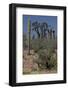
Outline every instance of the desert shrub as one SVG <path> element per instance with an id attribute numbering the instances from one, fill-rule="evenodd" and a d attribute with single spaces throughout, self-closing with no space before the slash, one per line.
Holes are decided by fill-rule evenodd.
<path id="1" fill-rule="evenodd" d="M 46 39 L 46 43 L 45 46 L 46 44 L 46 49 L 57 49 L 57 43 L 56 39 L 48 39 L 47 41 Z"/>
<path id="2" fill-rule="evenodd" d="M 31 46 L 30 44 L 31 49 L 32 49 L 36 52 L 37 52 L 41 49 L 45 49 L 46 45 L 46 42 L 44 40 L 40 39 L 34 39 L 36 40 L 31 40 Z"/>
<path id="3" fill-rule="evenodd" d="M 56 69 L 57 67 L 57 58 L 55 50 L 57 50 L 57 44 L 56 39 L 34 39 L 36 40 L 32 40 L 31 43 L 31 47 L 34 51 L 34 52 L 38 54 L 39 58 L 35 60 L 39 67 L 40 68 L 46 69 L 44 68 L 51 69 Z M 54 56 L 54 54 L 55 54 L 55 55 Z"/>
<path id="4" fill-rule="evenodd" d="M 57 56 L 55 52 L 51 57 L 50 62 L 49 61 L 50 65 L 53 65 L 51 66 L 53 69 L 57 69 Z"/>
<path id="5" fill-rule="evenodd" d="M 46 64 L 48 56 L 48 51 L 44 49 L 43 51 L 43 49 L 38 51 L 39 59 L 38 58 L 37 62 L 40 68 L 46 68 Z"/>
<path id="6" fill-rule="evenodd" d="M 40 50 L 38 51 L 39 59 L 38 58 L 36 62 L 38 63 L 39 67 L 45 69 L 43 68 L 52 69 L 54 68 L 55 70 L 57 66 L 57 62 L 56 55 L 54 57 L 54 54 L 50 51 L 43 49 L 45 50 Z"/>
<path id="7" fill-rule="evenodd" d="M 30 49 L 34 49 L 32 50 L 38 49 L 38 45 L 37 40 L 35 41 L 36 40 L 31 40 L 30 43 Z"/>
<path id="8" fill-rule="evenodd" d="M 40 50 L 41 49 L 53 49 L 51 50 L 57 49 L 57 44 L 56 39 L 47 39 L 43 38 L 45 39 L 37 39 L 31 40 L 31 46 L 30 44 L 31 49 L 35 50 L 36 52 Z"/>

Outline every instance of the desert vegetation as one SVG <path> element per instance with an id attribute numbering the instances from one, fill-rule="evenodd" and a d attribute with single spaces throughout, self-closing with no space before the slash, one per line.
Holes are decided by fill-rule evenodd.
<path id="1" fill-rule="evenodd" d="M 28 33 L 23 33 L 23 49 L 24 47 L 23 56 L 23 74 L 44 74 L 53 73 L 57 73 L 57 39 L 55 30 L 50 26 L 48 24 L 46 21 L 41 23 L 37 21 L 33 22 L 31 22 L 29 16 L 28 18 Z"/>

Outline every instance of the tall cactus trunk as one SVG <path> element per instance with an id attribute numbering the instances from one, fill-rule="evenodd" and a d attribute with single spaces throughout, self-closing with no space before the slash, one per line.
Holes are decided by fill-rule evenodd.
<path id="1" fill-rule="evenodd" d="M 29 34 L 28 39 L 29 44 L 28 47 L 28 53 L 30 56 L 30 45 L 31 33 L 31 22 L 29 16 L 28 18 L 28 36 Z"/>

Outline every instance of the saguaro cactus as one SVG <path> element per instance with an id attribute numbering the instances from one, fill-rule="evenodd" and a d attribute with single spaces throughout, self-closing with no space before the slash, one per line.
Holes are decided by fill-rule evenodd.
<path id="1" fill-rule="evenodd" d="M 28 50 L 28 54 L 30 54 L 30 44 L 31 32 L 31 23 L 29 15 L 28 17 L 28 36 L 29 34 L 28 43 L 29 41 Z"/>

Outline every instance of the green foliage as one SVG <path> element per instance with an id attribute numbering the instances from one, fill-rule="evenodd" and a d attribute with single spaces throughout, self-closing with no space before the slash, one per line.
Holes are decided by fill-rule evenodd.
<path id="1" fill-rule="evenodd" d="M 44 39 L 46 38 L 42 39 L 39 39 L 31 40 L 31 44 L 30 45 L 31 49 L 32 49 L 37 52 L 41 49 L 53 50 L 58 48 L 57 47 L 56 40 L 52 39 L 54 40 L 50 39 Z"/>
<path id="2" fill-rule="evenodd" d="M 30 45 L 31 49 L 32 49 L 36 52 L 37 52 L 41 49 L 44 49 L 46 47 L 45 43 L 47 43 L 41 40 L 43 39 L 34 39 L 36 40 L 31 40 L 31 44 Z M 42 42 L 42 43 L 41 44 L 41 42 Z"/>
<path id="3" fill-rule="evenodd" d="M 50 69 L 48 70 L 52 69 L 57 70 L 57 50 L 56 52 L 57 48 L 57 43 L 56 39 L 48 39 L 42 38 L 44 39 L 35 39 L 30 41 L 30 50 L 34 50 L 35 54 L 39 55 L 38 56 L 38 58 L 34 60 L 38 65 L 40 69 Z M 24 46 L 27 47 L 27 43 L 26 34 L 24 37 Z"/>
<path id="4" fill-rule="evenodd" d="M 43 68 L 52 69 L 54 68 L 55 70 L 57 67 L 57 61 L 56 48 L 57 50 L 56 40 L 52 40 L 48 39 L 49 40 L 43 39 L 45 40 L 39 39 L 37 40 L 36 40 L 31 43 L 32 47 L 32 48 L 35 52 L 36 53 L 37 53 L 39 57 L 40 58 L 36 60 L 36 62 L 39 66 L 39 68 Z M 42 43 L 41 44 L 41 42 L 42 42 Z"/>
<path id="5" fill-rule="evenodd" d="M 49 64 L 52 69 L 57 69 L 57 57 L 55 53 L 53 54 L 52 55 L 50 59 Z"/>
<path id="6" fill-rule="evenodd" d="M 41 68 L 43 68 L 43 67 L 48 69 L 52 69 L 52 68 L 56 69 L 57 63 L 56 54 L 51 51 L 43 50 L 39 50 L 41 51 L 38 51 L 39 58 L 37 62 L 41 65 Z"/>

